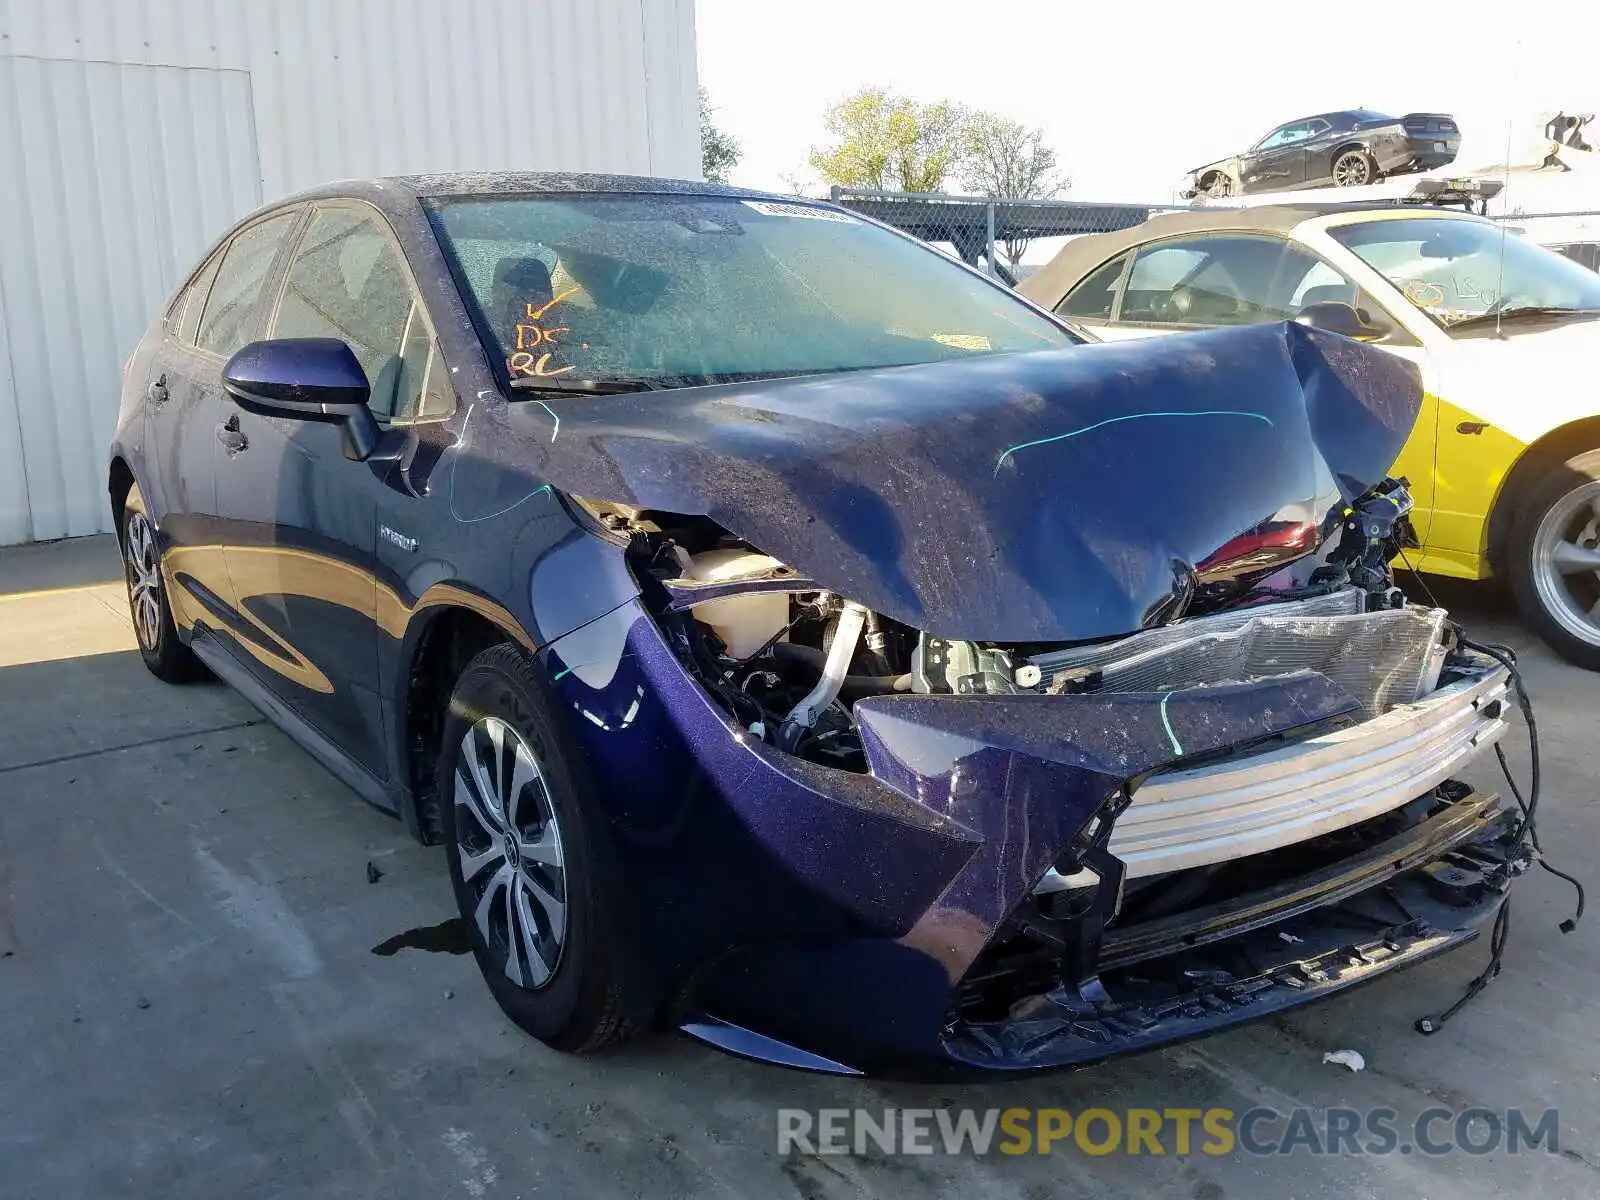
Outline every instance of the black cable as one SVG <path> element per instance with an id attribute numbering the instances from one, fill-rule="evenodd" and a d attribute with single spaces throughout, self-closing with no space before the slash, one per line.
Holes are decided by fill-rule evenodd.
<path id="1" fill-rule="evenodd" d="M 1441 607 L 1423 578 L 1410 563 L 1404 545 L 1400 545 L 1399 552 L 1406 569 L 1416 580 L 1422 591 L 1424 597 L 1434 609 Z"/>
<path id="2" fill-rule="evenodd" d="M 1573 915 L 1559 924 L 1562 933 L 1572 933 L 1585 912 L 1586 896 L 1583 884 L 1573 876 L 1555 867 L 1546 860 L 1538 834 L 1536 818 L 1541 789 L 1541 769 L 1537 726 L 1531 702 L 1516 662 L 1515 654 L 1509 647 L 1477 643 L 1461 635 L 1460 641 L 1463 646 L 1487 654 L 1506 667 L 1511 676 L 1518 704 L 1528 730 L 1531 766 L 1529 787 L 1526 800 L 1517 786 L 1502 747 L 1496 746 L 1496 755 L 1511 791 L 1521 810 L 1523 818 L 1514 840 L 1520 842 L 1525 835 L 1534 850 L 1540 868 L 1570 884 L 1576 892 L 1576 907 Z"/>
<path id="3" fill-rule="evenodd" d="M 786 624 L 764 642 L 760 647 L 748 654 L 734 661 L 741 663 L 749 662 L 757 658 L 775 645 L 784 635 L 792 630 L 807 614 L 803 608 Z"/>
<path id="4" fill-rule="evenodd" d="M 1507 896 L 1496 916 L 1490 939 L 1490 959 L 1482 972 L 1469 982 L 1465 991 L 1452 1005 L 1436 1016 L 1425 1016 L 1417 1019 L 1413 1025 L 1417 1032 L 1427 1035 L 1437 1032 L 1470 1001 L 1483 991 L 1502 971 L 1504 954 L 1509 935 L 1511 902 Z"/>
<path id="5" fill-rule="evenodd" d="M 1522 817 L 1511 840 L 1513 854 L 1526 841 L 1533 849 L 1535 859 L 1544 870 L 1569 883 L 1576 892 L 1576 907 L 1572 916 L 1559 924 L 1563 934 L 1572 932 L 1584 914 L 1586 902 L 1585 888 L 1578 879 L 1556 868 L 1545 860 L 1537 829 L 1537 810 L 1542 783 L 1537 725 L 1532 704 L 1516 662 L 1515 652 L 1510 647 L 1478 643 L 1466 637 L 1458 629 L 1458 640 L 1463 647 L 1485 654 L 1499 662 L 1509 673 L 1519 709 L 1527 726 L 1530 754 L 1530 779 L 1526 798 L 1518 786 L 1502 746 L 1495 745 L 1496 757 Z M 1507 895 L 1496 917 L 1490 940 L 1490 959 L 1484 970 L 1469 983 L 1464 993 L 1448 1008 L 1438 1015 L 1419 1018 L 1413 1026 L 1421 1034 L 1434 1034 L 1469 1002 L 1484 990 L 1501 971 L 1510 928 L 1510 899 Z"/>

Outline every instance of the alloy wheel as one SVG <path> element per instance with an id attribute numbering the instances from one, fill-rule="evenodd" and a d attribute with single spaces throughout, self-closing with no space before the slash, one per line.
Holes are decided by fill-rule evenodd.
<path id="1" fill-rule="evenodd" d="M 131 513 L 126 525 L 124 554 L 132 620 L 141 648 L 154 652 L 159 644 L 164 603 L 154 529 L 143 512 Z"/>
<path id="2" fill-rule="evenodd" d="M 1535 533 L 1532 554 L 1532 579 L 1541 605 L 1566 632 L 1591 645 L 1600 645 L 1600 480 L 1592 480 L 1566 493 L 1545 513 Z"/>
<path id="3" fill-rule="evenodd" d="M 462 881 L 477 899 L 472 918 L 485 944 L 504 957 L 503 971 L 514 984 L 532 990 L 547 984 L 559 963 L 567 930 L 567 880 L 560 828 L 546 780 L 534 751 L 514 728 L 499 718 L 485 716 L 476 721 L 462 737 L 454 782 L 456 841 Z"/>
<path id="4" fill-rule="evenodd" d="M 1370 182 L 1370 172 L 1368 160 L 1365 155 L 1358 152 L 1351 152 L 1343 155 L 1335 162 L 1333 172 L 1334 183 L 1338 186 L 1361 186 Z"/>

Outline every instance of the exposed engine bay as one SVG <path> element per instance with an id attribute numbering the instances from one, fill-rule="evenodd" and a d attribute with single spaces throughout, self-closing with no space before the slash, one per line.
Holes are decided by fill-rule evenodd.
<path id="1" fill-rule="evenodd" d="M 1402 483 L 1390 480 L 1357 506 L 1293 590 L 1262 588 L 1239 599 L 1192 595 L 1181 619 L 1116 639 L 1091 643 L 1009 644 L 950 639 L 916 629 L 830 592 L 708 519 L 585 500 L 585 507 L 610 533 L 628 537 L 628 560 L 651 608 L 691 673 L 750 735 L 785 752 L 858 773 L 867 769 L 852 709 L 863 697 L 898 694 L 999 695 L 1161 692 L 1317 670 L 1358 698 L 1364 720 L 1436 689 L 1452 649 L 1445 611 L 1408 605 L 1393 584 L 1386 563 L 1403 532 L 1411 501 Z"/>
<path id="2" fill-rule="evenodd" d="M 1502 741 L 1513 705 L 1528 711 L 1510 651 L 1472 643 L 1440 607 L 1408 602 L 1388 567 L 1411 539 L 1407 485 L 1382 476 L 1415 419 L 1420 384 L 1382 353 L 1287 326 L 1006 364 L 1004 390 L 976 369 L 776 385 L 772 394 L 673 405 L 629 396 L 589 404 L 563 495 L 620 554 L 639 593 L 600 629 L 552 652 L 576 708 L 595 707 L 595 754 L 612 754 L 613 712 L 717 759 L 713 795 L 727 811 L 748 894 L 784 888 L 783 920 L 821 898 L 826 918 L 775 941 L 733 933 L 728 985 L 698 996 L 704 1012 L 743 1027 L 775 996 L 847 1066 L 875 1062 L 879 1044 L 919 1039 L 943 1060 L 1004 1069 L 1066 1065 L 1192 1035 L 1322 995 L 1467 943 L 1492 924 L 1501 947 L 1508 881 L 1530 865 L 1534 802 L 1476 791 L 1456 777 Z M 874 954 L 878 1005 L 831 985 L 837 928 L 853 930 L 845 976 Z M 583 664 L 619 655 L 648 682 L 595 704 Z M 662 714 L 637 706 L 650 687 L 677 700 Z"/>
<path id="3" fill-rule="evenodd" d="M 1423 956 L 1474 932 L 1447 933 L 1460 913 L 1490 911 L 1530 860 L 1523 830 L 1499 801 L 1457 782 L 1453 774 L 1504 737 L 1510 692 L 1505 665 L 1465 644 L 1443 609 L 1407 603 L 1386 565 L 1405 544 L 1410 498 L 1403 482 L 1388 480 L 1345 510 L 1291 572 L 1277 558 L 1242 597 L 1191 596 L 1180 615 L 1122 637 L 1073 643 L 1008 644 L 939 638 L 840 597 L 706 519 L 585 501 L 591 516 L 627 541 L 628 560 L 650 610 L 686 669 L 747 735 L 780 752 L 844 771 L 877 774 L 885 750 L 864 745 L 863 728 L 918 696 L 1070 704 L 1119 697 L 1159 710 L 1172 765 L 1126 782 L 1001 922 L 997 935 L 963 979 L 948 1036 L 951 1053 L 967 1060 L 1049 1061 L 1127 1036 L 1163 1038 L 1187 1021 L 1199 1025 L 1242 1007 L 1275 1008 L 1303 989 L 1334 986 L 1353 969 L 1376 970 L 1388 956 Z M 1239 695 L 1260 728 L 1272 724 L 1272 689 L 1307 685 L 1345 698 L 1322 719 L 1289 718 L 1290 736 L 1266 734 L 1193 755 L 1167 720 L 1167 701 Z"/>

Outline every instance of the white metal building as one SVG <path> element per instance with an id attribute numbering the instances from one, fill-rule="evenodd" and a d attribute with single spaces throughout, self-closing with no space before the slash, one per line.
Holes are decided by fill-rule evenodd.
<path id="1" fill-rule="evenodd" d="M 103 459 L 117 409 L 121 364 L 160 305 L 209 242 L 249 209 L 290 192 L 332 179 L 425 171 L 499 168 L 602 171 L 698 178 L 700 172 L 692 0 L 0 0 L 0 545 L 108 531 Z"/>

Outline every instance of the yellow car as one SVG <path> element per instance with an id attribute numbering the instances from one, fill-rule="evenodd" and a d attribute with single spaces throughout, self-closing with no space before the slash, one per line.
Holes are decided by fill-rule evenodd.
<path id="1" fill-rule="evenodd" d="M 1527 620 L 1557 653 L 1580 666 L 1600 670 L 1600 354 L 1600 275 L 1484 218 L 1439 208 L 1287 204 L 1238 209 L 1205 209 L 1161 215 L 1131 229 L 1076 239 L 1020 286 L 1021 293 L 1107 341 L 1230 325 L 1294 319 L 1369 341 L 1418 364 L 1426 393 L 1424 407 L 1393 472 L 1409 478 L 1416 505 L 1412 520 L 1420 543 L 1408 558 L 1417 570 L 1468 579 L 1506 578 Z"/>

